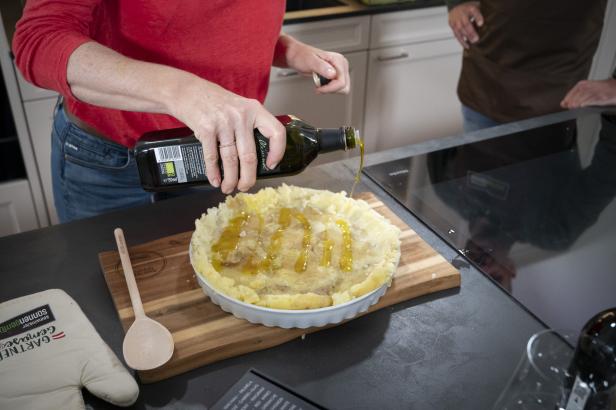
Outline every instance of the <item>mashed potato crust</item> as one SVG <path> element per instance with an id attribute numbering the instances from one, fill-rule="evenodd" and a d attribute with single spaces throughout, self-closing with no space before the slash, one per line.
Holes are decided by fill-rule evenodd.
<path id="1" fill-rule="evenodd" d="M 243 302 L 276 309 L 315 309 L 344 303 L 390 283 L 400 258 L 400 230 L 362 200 L 352 199 L 341 193 L 283 185 L 278 188 L 265 188 L 254 194 L 241 193 L 229 197 L 217 207 L 209 209 L 197 220 L 191 243 L 192 262 L 195 270 L 217 291 Z M 238 215 L 249 215 L 242 222 L 232 249 L 220 251 L 221 236 L 231 233 L 227 228 Z M 296 217 L 291 218 L 287 226 L 281 227 L 280 219 L 281 209 L 291 210 Z M 347 244 L 350 249 L 351 261 L 343 255 Z M 304 270 L 297 268 L 303 252 Z M 278 247 L 270 245 L 276 241 L 280 242 Z"/>

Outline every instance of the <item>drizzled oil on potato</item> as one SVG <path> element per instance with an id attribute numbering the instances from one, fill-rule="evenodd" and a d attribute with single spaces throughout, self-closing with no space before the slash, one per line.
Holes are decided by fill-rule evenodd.
<path id="1" fill-rule="evenodd" d="M 270 238 L 264 238 L 263 227 L 263 216 L 258 214 L 251 214 L 243 211 L 231 219 L 211 248 L 214 268 L 219 271 L 227 266 L 238 265 L 241 272 L 247 274 L 255 274 L 261 272 L 271 272 L 276 270 L 276 260 L 285 252 L 284 245 L 284 239 L 294 219 L 302 228 L 301 248 L 294 264 L 294 271 L 298 273 L 307 271 L 310 252 L 313 248 L 313 241 L 312 226 L 308 218 L 303 212 L 289 208 L 281 208 L 278 215 L 276 228 Z M 348 222 L 338 218 L 335 223 L 339 230 L 342 237 L 339 266 L 342 271 L 351 271 L 353 266 L 353 243 L 351 231 Z M 326 229 L 321 238 L 322 248 L 319 266 L 324 267 L 330 267 L 334 248 L 334 241 L 329 238 L 329 234 Z M 258 247 L 252 252 L 247 252 L 241 261 L 228 259 L 233 252 L 237 252 L 243 239 L 252 240 Z M 258 225 L 250 227 L 250 221 L 257 219 Z M 265 249 L 264 253 L 261 248 Z"/>

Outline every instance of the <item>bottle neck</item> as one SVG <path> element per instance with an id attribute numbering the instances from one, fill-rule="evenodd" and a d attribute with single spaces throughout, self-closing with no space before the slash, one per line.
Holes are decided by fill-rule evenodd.
<path id="1" fill-rule="evenodd" d="M 355 129 L 351 127 L 341 127 L 339 128 L 323 128 L 317 129 L 317 138 L 319 142 L 319 152 L 323 153 L 341 150 L 345 151 L 349 149 L 355 148 L 360 144 L 358 143 L 359 137 L 359 132 Z"/>

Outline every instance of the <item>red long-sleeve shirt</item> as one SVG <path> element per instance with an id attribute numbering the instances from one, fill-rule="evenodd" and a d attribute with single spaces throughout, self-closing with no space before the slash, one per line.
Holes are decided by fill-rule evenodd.
<path id="1" fill-rule="evenodd" d="M 40 87 L 56 90 L 65 97 L 65 104 L 68 110 L 104 135 L 130 148 L 144 132 L 183 126 L 179 121 L 169 115 L 132 112 L 104 108 L 85 103 L 76 99 L 67 82 L 67 64 L 71 53 L 82 44 L 89 41 L 95 41 L 124 55 L 138 60 L 168 65 L 190 72 L 240 95 L 264 101 L 267 92 L 269 74 L 284 15 L 285 0 L 28 0 L 21 19 L 17 24 L 13 40 L 13 48 L 16 64 L 26 79 Z"/>

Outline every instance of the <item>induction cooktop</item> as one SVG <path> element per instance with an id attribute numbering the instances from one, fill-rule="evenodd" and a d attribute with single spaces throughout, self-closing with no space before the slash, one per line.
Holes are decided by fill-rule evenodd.
<path id="1" fill-rule="evenodd" d="M 616 148 L 616 125 L 596 112 L 583 112 L 568 120 L 532 127 L 490 139 L 367 167 L 363 172 L 379 185 L 485 274 L 552 328 L 578 330 L 596 312 L 616 305 Z M 579 148 L 590 143 L 591 148 L 585 155 Z"/>

